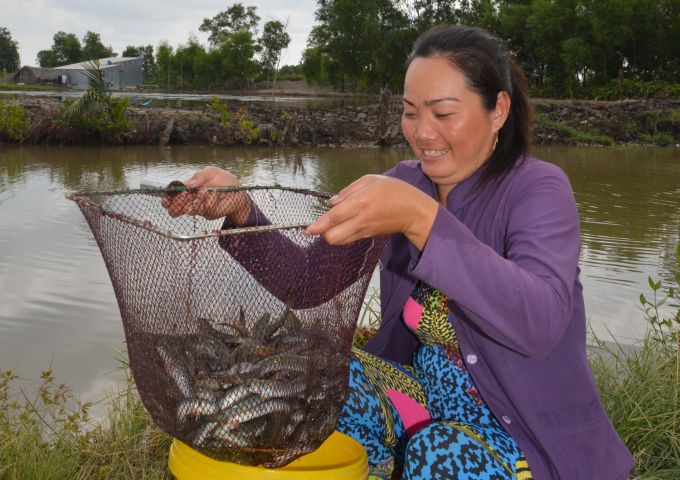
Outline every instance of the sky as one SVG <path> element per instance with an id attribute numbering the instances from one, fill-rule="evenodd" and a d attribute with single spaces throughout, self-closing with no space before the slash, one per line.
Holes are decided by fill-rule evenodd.
<path id="1" fill-rule="evenodd" d="M 22 65 L 37 65 L 36 58 L 38 51 L 51 48 L 53 35 L 59 31 L 75 34 L 81 41 L 88 30 L 100 34 L 103 45 L 110 46 L 119 56 L 126 46 L 153 45 L 155 49 L 161 41 L 166 40 L 173 48 L 186 43 L 191 34 L 207 47 L 207 34 L 198 30 L 204 18 L 210 18 L 239 1 L 195 0 L 59 0 L 0 0 L 0 27 L 8 28 L 14 40 L 18 41 Z M 260 28 L 269 20 L 288 21 L 287 32 L 292 37 L 288 49 L 282 53 L 281 65 L 298 64 L 313 24 L 317 0 L 240 0 L 244 5 L 257 7 L 257 14 L 261 17 Z"/>

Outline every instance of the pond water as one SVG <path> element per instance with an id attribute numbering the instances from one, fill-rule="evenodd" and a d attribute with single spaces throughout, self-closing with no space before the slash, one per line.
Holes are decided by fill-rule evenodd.
<path id="1" fill-rule="evenodd" d="M 229 169 L 248 184 L 278 184 L 334 192 L 363 174 L 383 172 L 411 154 L 406 148 L 325 149 L 286 149 L 187 147 L 101 147 L 54 148 L 40 147 L 1 147 L 0 152 L 0 356 L 0 369 L 13 369 L 23 377 L 38 380 L 40 372 L 51 365 L 58 380 L 73 388 L 84 399 L 99 399 L 120 381 L 120 374 L 110 373 L 120 366 L 116 351 L 124 349 L 122 324 L 111 284 L 96 244 L 77 206 L 64 198 L 65 191 L 137 188 L 144 174 L 184 179 L 201 166 L 218 165 Z M 680 150 L 651 148 L 596 149 L 588 148 L 542 148 L 533 153 L 564 168 L 571 180 L 582 219 L 581 278 L 584 286 L 588 319 L 597 335 L 611 334 L 627 344 L 643 336 L 646 326 L 638 302 L 639 293 L 649 295 L 648 276 L 670 280 L 676 245 L 680 242 Z"/>

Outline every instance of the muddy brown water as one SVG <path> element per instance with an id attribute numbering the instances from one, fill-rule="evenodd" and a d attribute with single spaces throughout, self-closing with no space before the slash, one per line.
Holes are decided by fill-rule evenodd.
<path id="1" fill-rule="evenodd" d="M 411 155 L 407 149 L 347 148 L 325 149 L 287 149 L 180 147 L 165 149 L 154 147 L 80 147 L 74 148 L 0 147 L 0 369 L 12 369 L 25 378 L 38 380 L 40 372 L 51 365 L 58 380 L 73 388 L 82 399 L 97 400 L 121 382 L 117 350 L 124 349 L 122 324 L 111 284 L 96 244 L 76 205 L 64 198 L 64 192 L 83 189 L 111 189 L 138 188 L 141 177 L 150 174 L 183 179 L 205 165 L 225 166 L 249 184 L 278 184 L 334 192 L 364 174 L 382 172 Z M 614 334 L 621 342 L 630 343 L 642 336 L 646 326 L 638 305 L 639 293 L 649 295 L 648 276 L 670 280 L 676 245 L 680 242 L 680 149 L 638 148 L 560 148 L 536 149 L 535 155 L 563 167 L 571 179 L 582 220 L 581 278 L 584 286 L 588 319 L 598 335 Z"/>

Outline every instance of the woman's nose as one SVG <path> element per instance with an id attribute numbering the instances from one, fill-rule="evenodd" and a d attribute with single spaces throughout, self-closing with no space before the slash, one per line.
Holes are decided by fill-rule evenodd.
<path id="1" fill-rule="evenodd" d="M 436 138 L 437 134 L 434 128 L 430 124 L 430 123 L 424 120 L 422 120 L 417 123 L 414 135 L 416 140 L 430 140 Z"/>

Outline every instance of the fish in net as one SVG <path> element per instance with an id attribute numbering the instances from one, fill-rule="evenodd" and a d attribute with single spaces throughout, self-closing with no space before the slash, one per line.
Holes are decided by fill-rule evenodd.
<path id="1" fill-rule="evenodd" d="M 174 219 L 160 203 L 170 193 L 165 189 L 72 193 L 67 196 L 78 204 L 98 244 L 112 282 L 122 318 L 131 370 L 143 403 L 156 424 L 166 432 L 212 458 L 248 465 L 281 466 L 317 448 L 333 431 L 347 394 L 351 343 L 368 283 L 386 242 L 385 238 L 369 238 L 344 246 L 331 246 L 319 237 L 304 236 L 303 229 L 326 211 L 329 195 L 304 189 L 259 186 L 215 189 L 196 191 L 180 193 L 186 197 L 221 202 L 244 202 L 251 207 L 245 223 L 235 225 L 229 218 L 209 220 L 200 216 L 181 215 Z"/>

